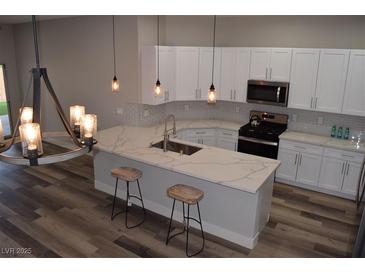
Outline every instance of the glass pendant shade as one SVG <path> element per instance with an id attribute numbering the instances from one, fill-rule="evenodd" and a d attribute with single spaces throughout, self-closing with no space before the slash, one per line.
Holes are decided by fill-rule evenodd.
<path id="1" fill-rule="evenodd" d="M 4 136 L 2 122 L 0 118 L 0 144 L 3 140 L 4 142 Z"/>
<path id="2" fill-rule="evenodd" d="M 208 103 L 212 104 L 216 103 L 216 91 L 214 85 L 212 84 L 209 89 L 208 94 Z"/>
<path id="3" fill-rule="evenodd" d="M 85 114 L 85 106 L 75 105 L 70 107 L 70 122 L 71 128 L 75 131 L 80 131 L 80 127 L 82 118 Z"/>
<path id="4" fill-rule="evenodd" d="M 112 92 L 118 92 L 119 90 L 119 82 L 116 76 L 115 75 L 112 81 Z"/>
<path id="5" fill-rule="evenodd" d="M 19 110 L 20 113 L 22 113 L 21 115 L 20 121 L 21 119 L 21 124 L 32 123 L 33 121 L 33 108 L 31 107 L 24 107 L 22 112 L 21 111 L 22 109 Z"/>
<path id="6" fill-rule="evenodd" d="M 97 129 L 97 116 L 93 114 L 86 114 L 82 117 L 81 124 L 81 130 L 80 135 L 83 142 L 87 145 L 89 145 L 93 143 L 93 138 L 95 137 Z"/>
<path id="7" fill-rule="evenodd" d="M 27 123 L 20 126 L 19 127 L 20 136 L 22 144 L 22 146 L 23 156 L 29 158 L 36 153 L 36 157 L 43 154 L 42 140 L 41 137 L 40 125 L 37 123 Z"/>
<path id="8" fill-rule="evenodd" d="M 158 96 L 161 94 L 161 84 L 159 80 L 157 80 L 155 86 L 155 95 Z"/>

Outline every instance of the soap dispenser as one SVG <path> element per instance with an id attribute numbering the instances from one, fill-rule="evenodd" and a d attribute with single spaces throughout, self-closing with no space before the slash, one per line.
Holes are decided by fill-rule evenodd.
<path id="1" fill-rule="evenodd" d="M 337 138 L 341 139 L 343 135 L 343 129 L 341 125 L 338 129 L 337 136 Z"/>

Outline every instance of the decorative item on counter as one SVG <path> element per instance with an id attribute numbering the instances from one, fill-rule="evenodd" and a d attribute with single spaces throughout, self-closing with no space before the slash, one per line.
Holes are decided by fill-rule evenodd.
<path id="1" fill-rule="evenodd" d="M 338 129 L 337 134 L 337 138 L 341 139 L 343 135 L 343 128 L 340 126 Z"/>
<path id="2" fill-rule="evenodd" d="M 350 129 L 348 127 L 345 129 L 344 138 L 346 140 L 350 139 L 349 138 L 350 133 Z"/>
<path id="3" fill-rule="evenodd" d="M 337 128 L 336 130 L 336 125 L 333 125 L 331 131 L 331 137 L 336 137 L 336 132 Z"/>

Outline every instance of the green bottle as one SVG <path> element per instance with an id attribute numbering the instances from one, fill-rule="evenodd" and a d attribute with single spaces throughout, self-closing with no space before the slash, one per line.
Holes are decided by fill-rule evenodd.
<path id="1" fill-rule="evenodd" d="M 336 127 L 334 124 L 331 131 L 331 137 L 336 137 Z"/>
<path id="2" fill-rule="evenodd" d="M 345 129 L 344 138 L 344 139 L 348 140 L 349 138 L 350 133 L 350 129 L 348 127 Z"/>
<path id="3" fill-rule="evenodd" d="M 343 134 L 343 129 L 340 125 L 339 129 L 338 127 L 337 138 L 341 139 Z"/>

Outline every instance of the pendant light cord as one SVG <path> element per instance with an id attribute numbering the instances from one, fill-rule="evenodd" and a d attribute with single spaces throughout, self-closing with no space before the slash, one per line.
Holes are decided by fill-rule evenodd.
<path id="1" fill-rule="evenodd" d="M 215 48 L 216 32 L 216 15 L 214 15 L 213 33 L 213 53 L 212 70 L 212 86 L 213 84 L 214 74 L 215 58 Z"/>
<path id="2" fill-rule="evenodd" d="M 114 70 L 114 76 L 116 76 L 116 63 L 115 48 L 115 24 L 114 15 L 112 16 L 112 20 L 113 36 L 113 54 Z"/>
<path id="3" fill-rule="evenodd" d="M 159 14 L 157 17 L 157 79 L 159 80 L 159 53 L 160 39 L 160 35 L 159 31 L 160 27 L 159 20 Z"/>

